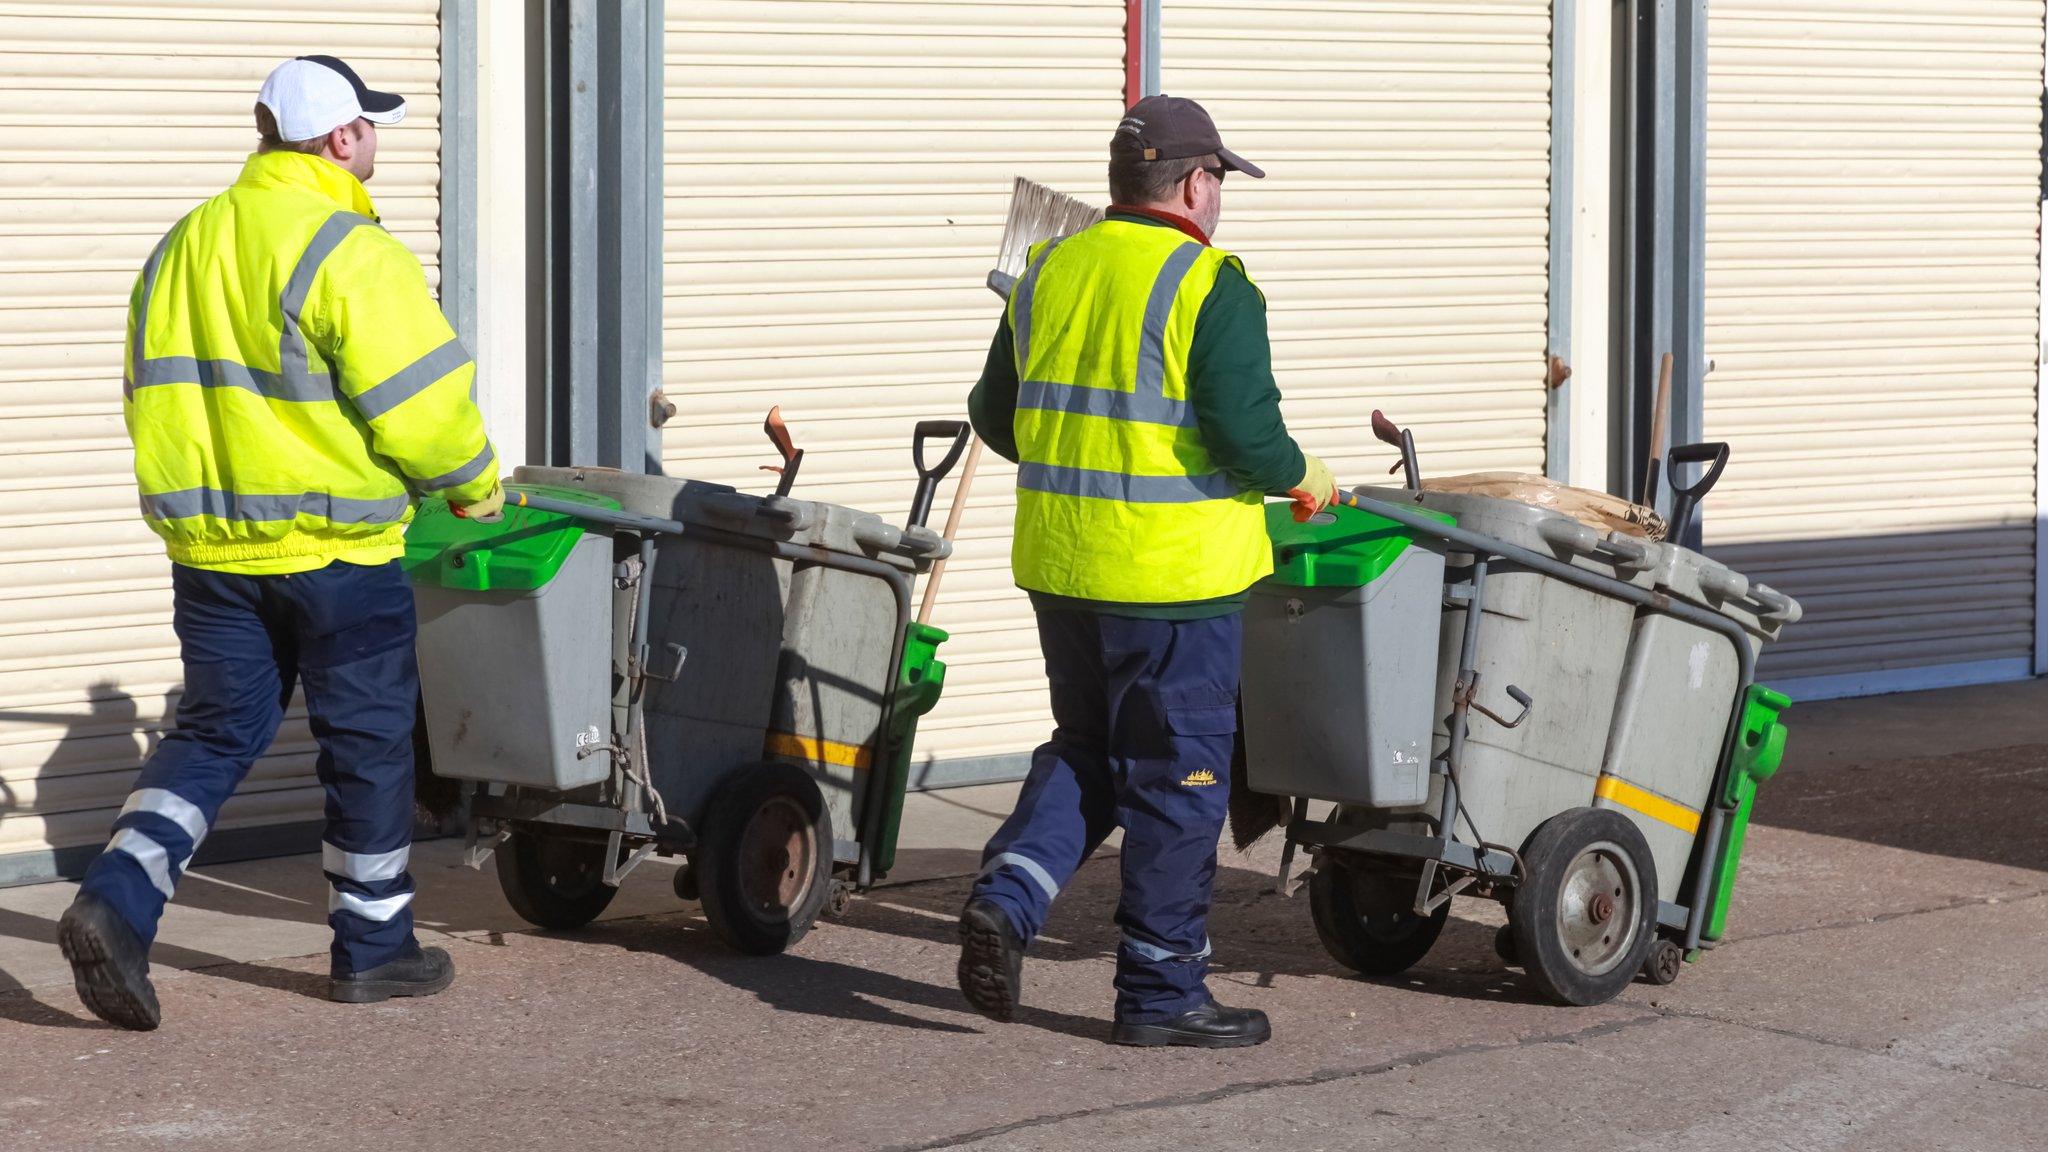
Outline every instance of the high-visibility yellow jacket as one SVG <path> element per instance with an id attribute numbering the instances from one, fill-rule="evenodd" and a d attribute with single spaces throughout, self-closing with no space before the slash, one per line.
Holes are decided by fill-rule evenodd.
<path id="1" fill-rule="evenodd" d="M 1273 570 L 1261 492 L 1246 490 L 1212 462 L 1197 425 L 1187 369 L 1196 318 L 1230 255 L 1170 229 L 1109 218 L 1070 237 L 1037 244 L 1009 305 L 1019 383 L 1015 428 L 1019 463 L 1013 575 L 1024 589 L 1073 599 L 1138 604 L 1193 602 L 1237 595 Z"/>
<path id="2" fill-rule="evenodd" d="M 250 575 L 314 570 L 337 559 L 374 565 L 400 556 L 414 495 L 431 491 L 459 504 L 482 499 L 497 481 L 497 459 L 472 396 L 475 367 L 431 295 L 418 259 L 381 227 L 362 183 L 325 158 L 290 152 L 252 154 L 235 184 L 186 216 L 156 245 L 131 292 L 124 377 L 124 415 L 134 446 L 142 514 L 176 563 Z"/>

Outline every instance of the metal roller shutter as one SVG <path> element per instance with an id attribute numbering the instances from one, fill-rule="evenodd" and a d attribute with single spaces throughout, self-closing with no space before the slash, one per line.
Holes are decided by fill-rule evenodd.
<path id="1" fill-rule="evenodd" d="M 91 850 L 102 842 L 140 762 L 174 708 L 181 671 L 170 623 L 169 568 L 160 543 L 139 520 L 119 386 L 125 305 L 134 276 L 156 239 L 186 211 L 232 182 L 254 139 L 250 110 L 264 74 L 282 58 L 317 50 L 347 58 L 374 84 L 409 96 L 409 121 L 384 133 L 371 190 L 388 227 L 433 267 L 438 249 L 438 4 L 433 0 L 358 0 L 342 8 L 298 0 L 216 0 L 212 3 L 0 3 L 0 396 L 0 883 L 50 875 L 53 849 Z M 295 707 L 273 747 L 216 826 L 227 830 L 319 818 L 321 804 L 303 712 Z"/>
<path id="2" fill-rule="evenodd" d="M 1717 0 L 1710 10 L 1707 190 L 1707 436 L 1732 443 L 1732 466 L 1706 507 L 1705 540 L 1719 558 L 1802 599 L 1807 617 L 1765 655 L 1762 672 L 1773 679 L 1803 679 L 1810 694 L 1837 694 L 1950 680 L 2027 675 L 2033 646 L 2043 3 L 2038 0 Z M 1915 676 L 1897 670 L 1951 665 Z"/>
<path id="3" fill-rule="evenodd" d="M 1101 204 L 1107 141 L 1122 110 L 1124 6 L 1106 1 L 984 3 L 971 0 L 868 0 L 838 3 L 696 0 L 667 6 L 665 389 L 681 410 L 665 429 L 664 456 L 670 473 L 765 491 L 773 480 L 757 468 L 777 459 L 758 429 L 765 410 L 778 403 L 806 455 L 795 493 L 902 517 L 914 486 L 909 433 L 917 419 L 962 416 L 1002 307 L 982 284 L 998 247 L 1012 175 L 1021 173 Z M 919 760 L 1018 753 L 1045 738 L 1049 712 L 1029 605 L 1011 585 L 1008 561 L 1014 468 L 985 456 L 936 622 L 951 631 L 947 697 L 920 729 Z M 952 484 L 939 493 L 934 520 L 942 523 Z"/>
<path id="4" fill-rule="evenodd" d="M 1225 141 L 1269 172 L 1263 181 L 1233 176 L 1226 186 L 1219 245 L 1240 254 L 1268 297 L 1275 366 L 1291 430 L 1347 484 L 1381 482 L 1393 457 L 1369 432 L 1368 415 L 1376 406 L 1414 429 L 1426 476 L 1490 469 L 1544 470 L 1551 17 L 1549 0 L 1481 0 L 1427 5 L 1383 0 L 1250 4 L 1237 0 L 1168 0 L 1162 16 L 1163 89 L 1198 100 L 1215 116 Z"/>

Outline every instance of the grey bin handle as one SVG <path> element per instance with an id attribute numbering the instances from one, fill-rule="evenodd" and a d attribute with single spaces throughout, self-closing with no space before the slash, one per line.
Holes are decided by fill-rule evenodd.
<path id="1" fill-rule="evenodd" d="M 1716 565 L 1703 568 L 1699 574 L 1699 582 L 1702 589 L 1707 594 L 1723 601 L 1746 599 L 1750 592 L 1750 583 L 1746 577 L 1730 569 Z"/>
<path id="2" fill-rule="evenodd" d="M 812 511 L 805 503 L 777 496 L 762 498 L 739 493 L 712 493 L 701 497 L 700 504 L 707 516 L 730 523 L 743 525 L 757 517 L 790 531 L 804 531 L 812 525 Z"/>
<path id="3" fill-rule="evenodd" d="M 1563 518 L 1547 519 L 1538 525 L 1537 533 L 1546 543 L 1563 552 L 1587 556 L 1592 556 L 1599 551 L 1601 543 L 1599 536 L 1592 528 Z"/>
<path id="4" fill-rule="evenodd" d="M 925 526 L 900 528 L 874 517 L 858 521 L 851 532 L 857 544 L 872 550 L 892 553 L 912 558 L 938 557 L 950 554 L 950 545 L 936 532 Z"/>
<path id="5" fill-rule="evenodd" d="M 1617 567 L 1635 571 L 1647 569 L 1651 562 L 1651 551 L 1647 542 L 1616 532 L 1610 532 L 1602 542 L 1603 550 L 1617 558 Z"/>
<path id="6" fill-rule="evenodd" d="M 1803 615 L 1803 608 L 1796 600 L 1762 583 L 1752 583 L 1749 589 L 1749 597 L 1765 609 L 1762 615 L 1766 618 L 1786 624 L 1796 623 Z"/>

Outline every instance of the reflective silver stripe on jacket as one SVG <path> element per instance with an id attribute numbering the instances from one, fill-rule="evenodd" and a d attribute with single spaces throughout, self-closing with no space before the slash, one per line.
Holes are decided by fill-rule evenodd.
<path id="1" fill-rule="evenodd" d="M 314 375 L 309 371 L 305 337 L 299 326 L 300 316 L 310 295 L 312 285 L 322 264 L 351 232 L 361 226 L 377 227 L 375 221 L 354 213 L 337 211 L 320 226 L 295 265 L 281 296 L 282 323 L 279 354 L 280 372 L 290 390 L 302 392 L 316 387 Z"/>
<path id="2" fill-rule="evenodd" d="M 365 419 L 375 419 L 391 411 L 452 372 L 471 362 L 471 358 L 458 339 L 451 339 L 411 364 L 353 398 L 354 406 Z"/>
<path id="3" fill-rule="evenodd" d="M 423 492 L 433 492 L 467 483 L 481 475 L 494 459 L 494 449 L 487 439 L 482 450 L 468 462 L 454 470 L 439 476 L 419 481 L 417 487 Z"/>
<path id="4" fill-rule="evenodd" d="M 1165 335 L 1172 308 L 1184 281 L 1201 255 L 1204 246 L 1191 240 L 1176 247 L 1163 264 L 1149 291 L 1133 375 L 1133 391 L 1023 378 L 1020 382 L 1018 409 L 1054 411 L 1185 428 L 1197 426 L 1192 406 L 1187 400 L 1165 397 Z M 1031 304 L 1039 270 L 1051 250 L 1050 245 L 1018 288 L 1014 338 L 1017 345 L 1020 377 L 1026 372 Z"/>
<path id="5" fill-rule="evenodd" d="M 1234 498 L 1241 490 L 1227 473 L 1216 472 L 1198 476 L 1139 476 L 1100 470 L 1027 462 L 1019 466 L 1017 485 L 1019 489 L 1069 496 L 1088 497 L 1139 504 L 1175 504 Z"/>
<path id="6" fill-rule="evenodd" d="M 297 494 L 258 494 L 236 493 L 210 488 L 195 488 L 140 496 L 142 514 L 149 519 L 168 520 L 208 514 L 221 519 L 258 522 L 291 520 L 303 512 L 323 517 L 333 523 L 390 524 L 402 521 L 410 502 L 405 494 L 379 499 L 358 499 L 313 492 Z"/>
<path id="7" fill-rule="evenodd" d="M 140 377 L 135 384 L 137 388 L 168 384 L 195 384 L 199 386 L 237 388 L 274 400 L 293 402 L 335 401 L 340 397 L 327 373 L 310 373 L 294 379 L 224 359 L 198 359 L 180 356 L 150 358 L 142 363 Z"/>
<path id="8" fill-rule="evenodd" d="M 131 334 L 132 346 L 129 350 L 129 360 L 124 366 L 124 395 L 132 398 L 134 389 L 141 385 L 145 373 L 146 355 L 145 342 L 148 312 L 164 253 L 178 227 L 174 226 L 158 242 L 147 259 L 141 274 L 142 281 L 140 297 Z"/>
<path id="9" fill-rule="evenodd" d="M 409 846 L 381 853 L 351 853 L 323 840 L 322 847 L 322 862 L 324 871 L 355 881 L 364 883 L 395 878 L 406 871 L 409 861 Z"/>

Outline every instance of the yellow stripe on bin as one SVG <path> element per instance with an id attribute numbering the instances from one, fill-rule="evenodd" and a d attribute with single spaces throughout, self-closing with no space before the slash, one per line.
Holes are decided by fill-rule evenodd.
<path id="1" fill-rule="evenodd" d="M 1612 776 L 1602 776 L 1596 786 L 1596 796 L 1679 829 L 1689 834 L 1697 834 L 1699 819 L 1697 812 Z"/>
<path id="2" fill-rule="evenodd" d="M 770 755 L 783 756 L 811 762 L 861 769 L 868 768 L 870 758 L 867 747 L 847 744 L 789 733 L 769 733 L 765 742 L 765 752 Z"/>

